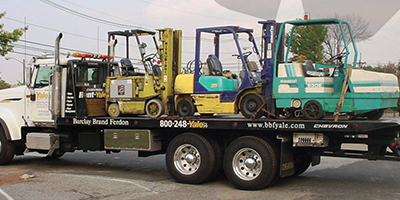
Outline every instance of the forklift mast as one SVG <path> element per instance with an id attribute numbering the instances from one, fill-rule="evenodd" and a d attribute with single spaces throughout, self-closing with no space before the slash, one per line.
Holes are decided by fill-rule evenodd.
<path id="1" fill-rule="evenodd" d="M 269 20 L 267 21 L 259 21 L 260 24 L 262 24 L 262 52 L 261 50 L 262 56 L 262 60 L 263 68 L 261 72 L 261 76 L 263 81 L 263 95 L 268 99 L 269 99 L 267 107 L 268 106 L 267 110 L 271 112 L 271 113 L 275 113 L 275 102 L 272 98 L 273 88 L 274 66 L 274 56 L 277 52 L 277 59 L 278 59 L 277 63 L 283 62 L 284 56 L 284 38 L 282 36 L 280 44 L 278 49 L 276 47 L 279 31 L 281 27 L 281 23 L 278 23 L 274 20 Z"/>
<path id="2" fill-rule="evenodd" d="M 181 73 L 181 60 L 182 38 L 182 30 L 174 30 L 170 28 L 166 28 L 164 29 L 157 29 L 159 32 L 159 40 L 161 44 L 158 49 L 158 53 L 160 57 L 162 69 L 162 76 L 160 82 L 161 99 L 164 105 L 167 105 L 166 110 L 167 115 L 175 115 L 174 108 L 174 84 L 176 76 Z"/>

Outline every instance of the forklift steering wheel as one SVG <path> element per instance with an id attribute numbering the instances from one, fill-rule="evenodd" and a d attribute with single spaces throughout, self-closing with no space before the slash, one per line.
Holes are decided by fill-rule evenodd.
<path id="1" fill-rule="evenodd" d="M 246 60 L 248 56 L 249 57 L 252 53 L 253 52 L 250 51 L 242 53 L 243 58 Z M 238 54 L 232 54 L 232 56 L 236 56 L 238 60 L 239 58 L 240 60 L 240 55 Z"/>
<path id="2" fill-rule="evenodd" d="M 144 57 L 145 62 L 146 61 L 150 61 L 157 56 L 157 53 L 152 53 L 147 55 Z"/>
<path id="3" fill-rule="evenodd" d="M 341 62 L 342 58 L 347 54 L 345 53 L 341 53 L 339 54 L 338 54 L 334 56 L 327 60 L 327 62 L 331 62 L 335 60 L 339 60 L 340 64 L 342 61 Z"/>

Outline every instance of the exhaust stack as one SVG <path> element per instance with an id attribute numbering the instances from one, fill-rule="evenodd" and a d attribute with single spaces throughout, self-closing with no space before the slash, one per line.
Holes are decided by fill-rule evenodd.
<path id="1" fill-rule="evenodd" d="M 61 77 L 62 69 L 60 65 L 60 42 L 63 35 L 64 34 L 60 33 L 55 42 L 55 65 L 52 71 L 52 98 L 52 105 L 51 109 L 52 113 L 52 118 L 55 120 L 61 116 Z"/>

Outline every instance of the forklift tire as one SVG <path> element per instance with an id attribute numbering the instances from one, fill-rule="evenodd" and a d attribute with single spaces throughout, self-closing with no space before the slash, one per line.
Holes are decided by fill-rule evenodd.
<path id="1" fill-rule="evenodd" d="M 163 108 L 161 100 L 157 99 L 151 99 L 146 103 L 145 110 L 147 115 L 151 118 L 157 118 L 161 116 L 164 112 L 164 106 Z"/>
<path id="2" fill-rule="evenodd" d="M 0 127 L 0 165 L 4 165 L 10 162 L 13 158 L 15 154 L 15 148 L 14 144 L 10 141 L 7 140 L 5 134 L 4 130 Z"/>
<path id="3" fill-rule="evenodd" d="M 230 182 L 238 189 L 251 190 L 255 190 L 262 189 L 273 183 L 279 175 L 277 172 L 279 166 L 278 159 L 276 155 L 277 150 L 275 145 L 271 144 L 265 140 L 254 136 L 245 136 L 237 139 L 231 143 L 225 151 L 224 162 L 224 168 L 225 174 Z"/>
<path id="4" fill-rule="evenodd" d="M 179 102 L 177 106 L 177 114 L 182 117 L 191 116 L 193 116 L 195 112 L 195 106 L 193 102 L 192 101 L 184 100 L 179 101 Z"/>
<path id="5" fill-rule="evenodd" d="M 169 173 L 176 181 L 180 183 L 199 184 L 204 182 L 208 180 L 212 176 L 215 169 L 216 159 L 215 152 L 211 143 L 204 137 L 198 134 L 192 133 L 186 133 L 176 136 L 169 144 L 166 153 L 166 165 Z"/>
<path id="6" fill-rule="evenodd" d="M 309 120 L 317 120 L 321 119 L 324 115 L 324 113 L 321 104 L 317 101 L 313 100 L 309 100 L 311 101 L 306 102 L 303 109 L 303 113 L 305 118 Z"/>
<path id="7" fill-rule="evenodd" d="M 118 104 L 119 103 L 113 103 L 109 105 L 107 111 L 110 117 L 115 118 L 117 118 L 120 114 L 120 110 Z"/>
<path id="8" fill-rule="evenodd" d="M 381 110 L 376 110 L 366 113 L 365 116 L 366 117 L 370 120 L 377 120 L 381 118 L 384 114 L 384 109 L 379 109 Z"/>
<path id="9" fill-rule="evenodd" d="M 256 119 L 261 117 L 263 115 L 263 111 L 261 111 L 257 112 L 263 104 L 264 102 L 264 98 L 260 94 L 254 93 L 253 93 L 245 95 L 241 100 L 240 105 L 240 110 L 243 116 L 244 116 L 247 118 L 251 118 L 254 116 Z"/>

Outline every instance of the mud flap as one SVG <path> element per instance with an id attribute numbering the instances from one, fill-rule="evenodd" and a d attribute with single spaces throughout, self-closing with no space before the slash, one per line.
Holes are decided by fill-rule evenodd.
<path id="1" fill-rule="evenodd" d="M 280 177 L 282 177 L 282 178 L 294 175 L 295 171 L 294 164 L 294 159 L 292 149 L 292 144 L 290 141 L 292 140 L 286 140 L 285 142 L 284 138 L 281 143 L 281 149 L 280 168 Z"/>

